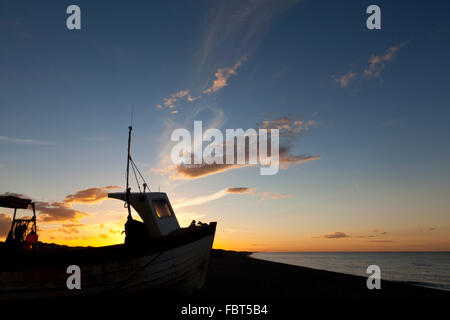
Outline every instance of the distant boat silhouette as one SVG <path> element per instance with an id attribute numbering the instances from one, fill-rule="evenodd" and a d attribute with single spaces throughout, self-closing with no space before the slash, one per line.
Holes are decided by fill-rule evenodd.
<path id="1" fill-rule="evenodd" d="M 136 170 L 143 179 L 130 155 L 130 147 L 132 126 L 129 130 L 127 164 L 126 192 L 110 193 L 107 197 L 123 200 L 128 210 L 128 218 L 125 224 L 125 243 L 95 248 L 89 247 L 39 246 L 36 230 L 36 218 L 33 201 L 9 196 L 0 196 L 0 206 L 14 208 L 14 216 L 10 232 L 0 252 L 0 300 L 17 299 L 52 298 L 78 296 L 101 296 L 131 294 L 144 292 L 157 293 L 173 292 L 182 293 L 189 293 L 204 286 L 217 222 L 198 225 L 193 222 L 188 228 L 180 228 L 175 214 L 166 193 L 146 191 L 147 185 L 144 180 L 143 189 L 132 193 L 129 184 L 129 171 L 130 163 L 137 180 Z M 81 275 L 81 289 L 69 289 L 67 285 L 68 274 L 66 269 L 72 265 L 80 266 Z M 16 209 L 24 209 L 32 205 L 33 217 L 25 219 L 16 218 Z M 131 215 L 131 205 L 144 221 L 134 220 Z"/>

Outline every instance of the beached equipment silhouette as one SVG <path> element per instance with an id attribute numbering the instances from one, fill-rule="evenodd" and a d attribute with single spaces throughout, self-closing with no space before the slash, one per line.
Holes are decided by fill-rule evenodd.
<path id="1" fill-rule="evenodd" d="M 0 196 L 0 207 L 13 208 L 14 212 L 10 230 L 6 239 L 5 243 L 9 251 L 14 252 L 22 250 L 23 251 L 31 251 L 32 249 L 37 250 L 37 246 L 36 219 L 35 206 L 31 199 L 25 199 L 15 196 L 7 195 L 5 196 Z M 33 214 L 32 218 L 17 218 L 17 209 L 26 209 L 31 206 Z M 29 233 L 27 234 L 29 229 L 31 229 Z"/>

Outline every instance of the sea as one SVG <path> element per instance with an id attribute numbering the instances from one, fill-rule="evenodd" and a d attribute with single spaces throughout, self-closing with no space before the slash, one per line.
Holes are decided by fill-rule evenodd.
<path id="1" fill-rule="evenodd" d="M 260 252 L 251 254 L 251 257 L 264 260 L 323 270 L 331 271 L 368 277 L 367 267 L 371 265 L 376 265 L 380 267 L 381 273 L 381 280 L 391 280 L 421 286 L 450 291 L 450 252 L 291 252 L 287 253 L 275 252 Z"/>

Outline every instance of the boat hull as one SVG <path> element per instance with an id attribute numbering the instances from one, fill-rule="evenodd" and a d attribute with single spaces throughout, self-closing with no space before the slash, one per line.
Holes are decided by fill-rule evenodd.
<path id="1" fill-rule="evenodd" d="M 215 231 L 215 223 L 185 234 L 162 240 L 153 247 L 131 250 L 123 245 L 99 248 L 90 248 L 88 253 L 81 250 L 74 250 L 70 254 L 66 252 L 55 252 L 47 258 L 52 261 L 45 261 L 46 256 L 40 258 L 40 263 L 29 260 L 31 267 L 24 266 L 25 260 L 20 261 L 20 263 L 0 271 L 0 300 L 9 300 L 43 298 L 52 298 L 82 296 L 102 296 L 132 294 L 144 292 L 148 293 L 161 294 L 168 292 L 183 293 L 190 293 L 197 289 L 201 289 L 205 282 Z M 67 285 L 68 278 L 73 275 L 66 270 L 71 265 L 79 265 L 81 277 L 81 289 L 69 289 Z"/>

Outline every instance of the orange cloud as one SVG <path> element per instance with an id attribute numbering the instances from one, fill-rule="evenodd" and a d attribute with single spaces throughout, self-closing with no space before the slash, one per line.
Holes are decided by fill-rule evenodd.
<path id="1" fill-rule="evenodd" d="M 322 237 L 329 239 L 346 238 L 350 237 L 350 236 L 343 232 L 335 232 L 331 234 L 327 234 Z"/>
<path id="2" fill-rule="evenodd" d="M 205 94 L 213 93 L 218 91 L 227 85 L 228 78 L 232 75 L 236 75 L 236 71 L 248 57 L 242 56 L 235 64 L 233 67 L 224 68 L 220 68 L 215 74 L 215 79 L 211 87 L 203 91 L 204 95 Z M 164 109 L 166 106 L 168 109 L 172 109 L 176 108 L 175 102 L 181 99 L 185 99 L 190 102 L 193 102 L 202 97 L 202 95 L 195 97 L 191 96 L 189 90 L 181 90 L 172 94 L 167 98 L 163 98 L 163 104 L 157 104 L 156 109 Z M 172 110 L 170 114 L 176 114 L 180 111 L 176 110 Z"/>
<path id="3" fill-rule="evenodd" d="M 203 163 L 199 164 L 186 164 L 174 165 L 158 169 L 152 168 L 151 171 L 162 175 L 170 175 L 170 178 L 175 180 L 180 179 L 196 179 L 234 169 L 245 167 L 255 166 L 255 164 L 251 164 L 247 162 L 244 164 L 237 164 L 237 155 L 235 152 L 235 164 L 226 164 L 226 154 L 224 154 L 223 164 L 214 163 L 210 164 Z M 292 155 L 290 152 L 290 146 L 280 146 L 279 151 L 279 157 L 280 169 L 286 170 L 292 165 L 297 165 L 305 162 L 319 160 L 321 156 L 304 155 Z M 247 143 L 245 146 L 245 159 L 249 159 L 249 149 Z"/>
<path id="4" fill-rule="evenodd" d="M 380 77 L 382 72 L 386 66 L 388 62 L 392 61 L 401 47 L 407 44 L 407 42 L 391 47 L 386 50 L 385 54 L 381 55 L 372 55 L 369 60 L 369 64 L 367 68 L 362 72 L 367 79 Z M 334 82 L 338 83 L 340 87 L 348 87 L 350 80 L 354 79 L 358 76 L 356 72 L 349 71 L 345 74 L 341 76 L 337 77 L 333 77 Z"/>
<path id="5" fill-rule="evenodd" d="M 286 199 L 291 197 L 291 195 L 289 194 L 272 193 L 268 192 L 263 192 L 261 193 L 256 193 L 256 195 L 261 196 L 261 200 L 272 199 L 270 200 Z"/>
<path id="6" fill-rule="evenodd" d="M 269 133 L 273 129 L 278 129 L 280 134 L 280 135 L 288 137 L 294 135 L 307 131 L 311 128 L 319 125 L 318 121 L 312 120 L 305 121 L 300 117 L 297 119 L 291 119 L 285 116 L 277 119 L 271 120 L 264 120 L 261 124 L 257 125 L 256 129 L 267 129 Z"/>
<path id="7" fill-rule="evenodd" d="M 256 188 L 242 187 L 231 187 L 211 194 L 200 196 L 188 199 L 175 204 L 174 207 L 178 209 L 183 207 L 203 204 L 204 203 L 219 199 L 229 194 L 248 194 L 254 196 L 261 196 L 261 200 L 270 199 L 278 199 L 287 198 L 291 196 L 291 195 L 275 193 L 265 192 L 256 192 Z"/>
<path id="8" fill-rule="evenodd" d="M 339 77 L 335 77 L 334 80 L 337 83 L 342 87 L 347 87 L 349 84 L 350 80 L 356 78 L 357 74 L 351 71 Z"/>
<path id="9" fill-rule="evenodd" d="M 76 221 L 80 218 L 86 214 L 77 210 L 73 209 L 65 203 L 61 202 L 51 202 L 53 203 L 42 201 L 34 201 L 35 206 L 36 210 L 40 213 L 39 218 L 46 222 L 53 221 L 62 221 L 67 220 L 72 221 Z M 7 192 L 1 195 L 10 196 L 14 196 L 20 198 L 24 198 L 29 199 L 31 198 L 23 194 Z"/>
<path id="10" fill-rule="evenodd" d="M 174 103 L 179 99 L 189 94 L 189 91 L 185 90 L 181 90 L 181 91 L 175 93 L 170 96 L 170 98 L 163 98 L 164 102 L 164 105 L 169 108 L 175 108 L 175 107 Z"/>
<path id="11" fill-rule="evenodd" d="M 181 99 L 185 98 L 190 102 L 194 102 L 197 98 L 192 97 L 189 93 L 189 90 L 181 90 L 177 92 L 172 94 L 171 94 L 169 98 L 163 98 L 164 103 L 163 101 L 164 106 L 163 105 L 159 104 L 157 105 L 157 109 L 162 109 L 165 107 L 172 109 L 176 107 L 175 102 L 176 102 Z M 176 112 L 170 112 L 173 113 L 178 113 Z"/>
<path id="12" fill-rule="evenodd" d="M 227 195 L 227 194 L 226 190 L 221 190 L 212 194 L 205 195 L 192 198 L 189 199 L 175 204 L 174 207 L 178 209 L 183 207 L 203 204 L 211 201 L 219 199 Z"/>
<path id="13" fill-rule="evenodd" d="M 271 199 L 275 200 L 280 199 L 285 199 L 291 197 L 291 195 L 287 194 L 274 193 L 268 192 L 256 192 L 256 188 L 241 187 L 237 187 L 235 188 L 230 188 L 226 189 L 227 194 L 228 193 L 237 194 L 248 194 L 261 197 L 261 200 Z"/>
<path id="14" fill-rule="evenodd" d="M 212 164 L 197 164 L 199 165 L 194 164 L 192 165 L 182 164 L 175 166 L 169 167 L 169 172 L 171 172 L 171 179 L 195 179 L 218 173 L 237 168 L 243 167 L 246 165 L 230 164 L 218 164 L 214 163 Z"/>
<path id="15" fill-rule="evenodd" d="M 77 191 L 75 194 L 71 194 L 67 196 L 64 200 L 64 204 L 81 203 L 94 203 L 102 201 L 107 198 L 109 190 L 114 189 L 119 189 L 123 187 L 117 186 L 106 186 L 99 188 L 89 188 Z"/>
<path id="16" fill-rule="evenodd" d="M 394 59 L 398 50 L 407 43 L 403 43 L 396 46 L 394 46 L 388 49 L 384 55 L 372 55 L 370 59 L 369 60 L 369 66 L 364 71 L 364 75 L 369 78 L 376 78 L 380 76 L 382 71 L 385 67 L 387 62 L 388 62 Z"/>
<path id="17" fill-rule="evenodd" d="M 89 188 L 77 191 L 75 194 L 71 194 L 65 197 L 65 199 L 61 202 L 34 201 L 35 207 L 39 214 L 39 219 L 43 222 L 70 221 L 77 223 L 82 217 L 87 215 L 87 213 L 77 210 L 70 206 L 74 203 L 94 203 L 99 202 L 107 198 L 108 190 L 122 188 L 119 186 L 107 186 L 100 188 Z M 9 195 L 21 198 L 31 198 L 21 194 L 7 192 L 3 195 Z"/>
<path id="18" fill-rule="evenodd" d="M 44 222 L 63 221 L 71 221 L 76 222 L 83 216 L 87 215 L 87 213 L 79 211 L 70 207 L 70 206 L 64 203 L 60 202 L 52 202 L 52 203 L 41 201 L 35 201 L 35 206 L 39 213 L 39 219 Z"/>
<path id="19" fill-rule="evenodd" d="M 226 191 L 228 193 L 234 193 L 238 194 L 254 192 L 255 190 L 254 188 L 242 187 L 234 187 L 230 188 L 227 188 Z"/>
<path id="20" fill-rule="evenodd" d="M 6 214 L 2 213 L 0 213 L 0 237 L 3 236 L 7 236 L 8 233 L 11 227 L 11 222 L 12 220 L 10 216 Z"/>
<path id="21" fill-rule="evenodd" d="M 207 94 L 219 91 L 221 89 L 226 86 L 227 86 L 227 82 L 230 76 L 235 75 L 236 75 L 236 70 L 241 66 L 243 62 L 247 60 L 247 56 L 242 56 L 235 64 L 233 67 L 223 68 L 218 69 L 218 70 L 215 74 L 216 79 L 213 81 L 213 85 L 209 88 L 205 90 L 204 91 L 203 93 Z"/>

